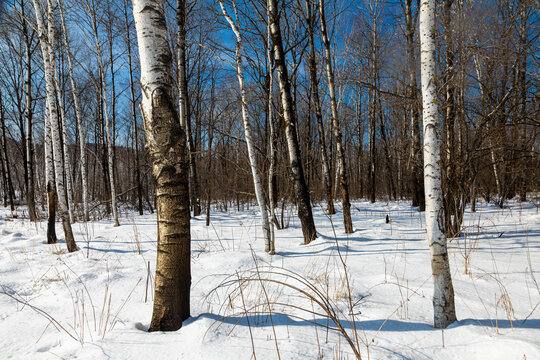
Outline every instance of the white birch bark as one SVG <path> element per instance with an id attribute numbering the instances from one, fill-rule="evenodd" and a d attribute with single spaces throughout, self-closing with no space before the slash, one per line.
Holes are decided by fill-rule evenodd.
<path id="1" fill-rule="evenodd" d="M 278 76 L 283 114 L 284 125 L 288 151 L 289 162 L 297 205 L 298 216 L 302 225 L 302 230 L 304 238 L 304 244 L 308 244 L 317 237 L 316 230 L 313 218 L 310 196 L 305 180 L 300 149 L 298 142 L 296 113 L 294 110 L 294 104 L 291 92 L 291 85 L 288 72 L 280 24 L 280 13 L 275 0 L 267 0 L 267 11 L 273 45 L 274 57 Z"/>
<path id="2" fill-rule="evenodd" d="M 269 21 L 267 27 L 267 54 L 269 71 L 268 98 L 268 121 L 270 133 L 269 146 L 269 153 L 270 163 L 268 173 L 268 192 L 270 219 L 270 236 L 271 248 L 275 249 L 275 232 L 274 226 L 277 226 L 277 220 L 275 215 L 274 190 L 274 176 L 276 161 L 276 152 L 274 138 L 275 137 L 273 119 L 273 73 L 272 50 L 272 45 Z M 269 18 L 268 13 L 267 14 L 267 18 Z"/>
<path id="3" fill-rule="evenodd" d="M 112 128 L 110 122 L 108 111 L 108 105 L 106 85 L 105 74 L 105 69 L 103 63 L 102 54 L 99 42 L 96 19 L 95 8 L 92 8 L 90 12 L 95 43 L 95 49 L 98 60 L 98 64 L 101 77 L 102 87 L 103 109 L 105 120 L 107 147 L 108 163 L 110 190 L 111 188 L 111 204 L 115 226 L 120 226 L 119 222 L 116 199 L 116 191 L 114 177 L 114 163 L 112 133 Z M 94 5 L 93 0 L 91 5 Z"/>
<path id="4" fill-rule="evenodd" d="M 58 106 L 60 114 L 60 120 L 63 139 L 62 147 L 63 151 L 62 156 L 63 166 L 66 184 L 67 204 L 70 221 L 72 224 L 74 221 L 72 192 L 71 164 L 69 153 L 67 132 L 65 120 L 65 114 L 61 91 L 59 84 L 59 79 L 58 68 L 55 66 L 54 80 L 55 88 L 57 95 Z"/>
<path id="5" fill-rule="evenodd" d="M 239 28 L 233 19 L 227 12 L 222 0 L 218 0 L 223 14 L 229 24 L 237 39 L 236 48 L 236 71 L 240 89 L 242 115 L 244 126 L 244 132 L 253 179 L 256 197 L 261 215 L 263 234 L 265 242 L 265 251 L 271 254 L 275 253 L 271 239 L 271 232 L 265 197 L 264 196 L 262 184 L 260 179 L 258 166 L 256 156 L 256 152 L 253 141 L 252 131 L 247 104 L 243 66 L 243 39 Z M 236 2 L 233 0 L 232 3 L 237 18 Z"/>
<path id="6" fill-rule="evenodd" d="M 49 121 L 51 129 L 53 159 L 56 184 L 60 206 L 61 214 L 67 247 L 70 252 L 76 251 L 77 249 L 73 236 L 68 210 L 67 197 L 63 176 L 64 170 L 62 159 L 61 133 L 59 125 L 58 113 L 55 104 L 55 92 L 54 75 L 56 71 L 56 60 L 53 46 L 55 37 L 54 22 L 54 0 L 47 0 L 47 32 L 46 34 L 39 0 L 33 0 L 37 23 L 38 31 L 43 58 L 46 87 L 47 102 L 49 107 Z"/>
<path id="7" fill-rule="evenodd" d="M 444 229 L 443 196 L 441 186 L 440 151 L 440 141 L 437 131 L 437 125 L 438 115 L 435 76 L 436 59 L 435 54 L 436 49 L 435 40 L 435 0 L 422 0 L 420 11 L 421 67 L 422 96 L 423 104 L 424 144 L 424 175 L 426 211 L 425 211 L 427 234 L 430 250 L 434 291 L 433 299 L 434 313 L 434 327 L 445 328 L 456 320 L 454 301 L 454 294 L 448 258 L 446 237 Z"/>
<path id="8" fill-rule="evenodd" d="M 62 30 L 63 34 L 63 39 L 67 54 L 69 78 L 70 78 L 71 91 L 74 103 L 77 125 L 77 130 L 79 134 L 80 160 L 82 188 L 84 222 L 89 220 L 88 205 L 88 190 L 86 170 L 86 155 L 85 151 L 86 147 L 85 140 L 85 136 L 82 125 L 82 114 L 76 89 L 72 59 L 65 21 L 65 17 L 63 3 L 61 2 L 59 7 L 60 9 Z"/>

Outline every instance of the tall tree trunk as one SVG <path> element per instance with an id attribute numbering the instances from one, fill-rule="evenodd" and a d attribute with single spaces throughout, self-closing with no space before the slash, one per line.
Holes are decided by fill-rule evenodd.
<path id="1" fill-rule="evenodd" d="M 82 189 L 83 211 L 84 221 L 89 221 L 88 196 L 88 185 L 87 172 L 86 142 L 82 122 L 82 113 L 79 102 L 74 74 L 71 51 L 65 21 L 65 17 L 63 5 L 63 1 L 61 1 L 59 7 L 60 9 L 63 39 L 67 54 L 69 79 L 70 78 L 71 91 L 74 103 L 76 119 L 77 130 L 79 138 L 80 164 Z"/>
<path id="2" fill-rule="evenodd" d="M 9 163 L 7 155 L 8 154 L 7 149 L 6 126 L 5 125 L 5 113 L 3 105 L 3 98 L 0 90 L 0 115 L 1 137 L 1 144 L 2 148 L 1 150 L 2 160 L 3 173 L 5 178 L 4 183 L 4 196 L 9 198 L 11 212 L 15 211 L 14 197 L 15 199 L 14 191 L 12 183 L 10 170 Z"/>
<path id="3" fill-rule="evenodd" d="M 47 243 L 52 244 L 57 243 L 57 239 L 55 227 L 56 215 L 56 208 L 57 196 L 55 183 L 54 164 L 54 160 L 50 120 L 50 107 L 47 99 L 44 129 L 44 142 L 45 164 L 45 174 L 46 182 L 48 219 L 47 226 Z"/>
<path id="4" fill-rule="evenodd" d="M 408 94 L 410 98 L 410 106 L 409 110 L 410 116 L 410 129 L 411 133 L 410 142 L 409 169 L 412 192 L 412 206 L 418 206 L 420 211 L 425 211 L 425 196 L 424 192 L 421 141 L 419 122 L 419 116 L 416 75 L 416 63 L 414 47 L 414 39 L 415 25 L 412 14 L 412 0 L 405 0 L 405 12 L 407 53 L 408 69 L 408 83 L 409 89 Z"/>
<path id="5" fill-rule="evenodd" d="M 311 86 L 316 117 L 320 151 L 321 153 L 321 166 L 322 168 L 324 188 L 327 201 L 327 210 L 328 214 L 332 215 L 336 212 L 334 207 L 332 187 L 332 181 L 326 146 L 324 128 L 321 105 L 318 86 L 316 62 L 314 36 L 314 31 L 315 17 L 312 10 L 311 0 L 306 0 L 308 40 L 310 48 L 308 62 Z"/>
<path id="6" fill-rule="evenodd" d="M 26 124 L 25 142 L 26 148 L 24 149 L 25 153 L 26 163 L 25 179 L 26 185 L 26 195 L 27 205 L 30 221 L 37 221 L 37 214 L 35 206 L 35 193 L 33 161 L 32 130 L 32 120 L 33 116 L 32 107 L 32 86 L 31 45 L 31 40 L 28 31 L 25 15 L 25 2 L 21 0 L 21 19 L 23 36 L 25 44 L 25 65 L 26 69 L 25 86 L 25 112 Z"/>
<path id="7" fill-rule="evenodd" d="M 444 202 L 446 227 L 446 233 L 448 237 L 454 237 L 459 235 L 461 225 L 458 220 L 458 215 L 460 206 L 459 202 L 460 196 L 457 184 L 456 171 L 455 138 L 455 123 L 456 113 L 454 96 L 455 92 L 454 49 L 453 40 L 453 33 L 451 23 L 451 15 L 453 0 L 444 0 L 443 20 L 444 26 L 445 52 L 446 71 L 445 72 L 445 125 L 446 155 L 444 160 L 445 166 L 445 175 L 443 183 L 444 193 Z"/>
<path id="8" fill-rule="evenodd" d="M 268 183 L 268 193 L 270 213 L 271 220 L 278 230 L 282 228 L 275 214 L 275 209 L 277 205 L 277 178 L 276 174 L 277 158 L 277 143 L 278 139 L 276 133 L 274 125 L 273 108 L 273 92 L 274 84 L 273 79 L 274 65 L 272 53 L 272 43 L 271 36 L 270 25 L 268 22 L 267 27 L 267 37 L 266 41 L 268 65 L 268 77 L 267 100 L 267 115 L 269 130 L 269 156 Z M 275 242 L 274 228 L 271 227 L 272 244 Z M 269 19 L 268 8 L 267 10 L 267 16 Z"/>
<path id="9" fill-rule="evenodd" d="M 68 211 L 67 196 L 63 177 L 64 171 L 62 159 L 62 149 L 61 138 L 62 134 L 59 125 L 58 113 L 55 101 L 55 86 L 56 60 L 54 52 L 55 31 L 54 22 L 54 0 L 47 0 L 47 32 L 46 34 L 39 0 L 33 0 L 37 23 L 38 32 L 43 56 L 47 101 L 49 109 L 47 118 L 51 128 L 52 147 L 55 177 L 59 200 L 62 220 L 66 243 L 69 252 L 73 252 L 77 250 L 76 244 L 73 235 Z"/>
<path id="10" fill-rule="evenodd" d="M 362 125 L 362 115 L 361 98 L 362 94 L 361 90 L 357 89 L 356 94 L 356 120 L 358 144 L 357 157 L 358 175 L 359 195 L 360 199 L 364 197 L 363 174 L 363 135 L 364 133 Z"/>
<path id="11" fill-rule="evenodd" d="M 313 218 L 309 192 L 305 180 L 302 164 L 296 129 L 297 125 L 291 94 L 291 86 L 288 74 L 282 40 L 279 18 L 279 12 L 276 5 L 276 0 L 267 0 L 270 28 L 273 42 L 274 56 L 278 76 L 285 128 L 289 157 L 289 162 L 291 170 L 298 209 L 298 216 L 301 222 L 304 239 L 306 245 L 316 238 L 316 230 Z"/>
<path id="12" fill-rule="evenodd" d="M 331 50 L 331 46 L 327 31 L 325 13 L 324 0 L 319 0 L 319 6 L 321 26 L 321 34 L 324 47 L 329 92 L 331 104 L 331 110 L 332 124 L 336 145 L 336 151 L 338 166 L 339 182 L 341 191 L 344 223 L 345 231 L 348 234 L 354 232 L 350 211 L 350 205 L 348 185 L 348 177 L 344 151 L 342 140 L 342 135 L 337 106 L 335 90 L 334 70 L 332 65 Z"/>
<path id="13" fill-rule="evenodd" d="M 190 114 L 187 76 L 186 55 L 186 7 L 185 0 L 176 0 L 177 22 L 177 74 L 178 88 L 179 114 L 181 125 L 186 133 L 188 150 L 189 165 L 190 189 L 194 216 L 200 216 L 200 190 L 198 181 L 195 157 L 195 150 L 191 132 L 191 118 Z"/>
<path id="14" fill-rule="evenodd" d="M 519 201 L 526 201 L 527 196 L 528 164 L 529 151 L 527 149 L 527 89 L 527 33 L 529 13 L 527 2 L 523 0 L 519 2 L 519 19 L 520 23 L 519 28 L 518 80 L 519 88 L 519 107 L 521 122 L 521 143 L 513 145 L 519 148 L 521 155 L 519 165 L 518 186 L 519 184 Z M 519 128 L 519 124 L 514 125 Z M 519 110 L 516 107 L 516 112 Z"/>
<path id="15" fill-rule="evenodd" d="M 214 134 L 214 130 L 215 122 L 214 118 L 215 106 L 215 80 L 212 76 L 211 100 L 210 111 L 210 118 L 208 124 L 208 138 L 207 145 L 208 143 L 207 154 L 208 159 L 207 162 L 206 187 L 205 186 L 206 196 L 206 220 L 205 225 L 208 226 L 210 225 L 211 208 L 211 199 L 212 193 L 211 182 L 212 160 L 213 157 L 212 150 Z"/>
<path id="16" fill-rule="evenodd" d="M 59 80 L 58 68 L 54 66 L 55 70 L 54 77 L 54 83 L 57 96 L 56 96 L 59 112 L 59 127 L 62 132 L 62 152 L 61 157 L 63 173 L 62 176 L 64 178 L 67 198 L 67 205 L 70 222 L 74 222 L 72 190 L 72 184 L 70 166 L 71 163 L 69 153 L 67 133 L 65 121 L 65 115 L 62 91 Z"/>
<path id="17" fill-rule="evenodd" d="M 108 133 L 110 133 L 110 142 L 109 146 L 111 147 L 112 156 L 109 156 L 109 163 L 111 163 L 110 168 L 114 169 L 110 174 L 116 191 L 116 184 L 117 170 L 116 161 L 110 162 L 111 157 L 114 161 L 116 158 L 116 106 L 117 100 L 115 78 L 114 62 L 113 47 L 114 46 L 113 41 L 111 17 L 110 19 L 109 17 L 107 27 L 107 34 L 109 46 L 108 48 L 109 52 L 109 60 L 111 83 L 111 114 L 110 122 L 108 126 Z M 108 11 L 110 17 L 110 2 L 107 2 Z M 119 192 L 121 192 L 122 187 L 119 185 Z"/>
<path id="18" fill-rule="evenodd" d="M 441 185 L 440 150 L 440 140 L 437 134 L 437 92 L 435 80 L 436 73 L 435 8 L 435 0 L 422 0 L 420 12 L 421 66 L 424 133 L 424 175 L 426 203 L 426 212 L 425 210 L 427 235 L 430 248 L 433 281 L 434 285 L 433 305 L 434 309 L 434 327 L 445 328 L 456 320 L 454 300 L 454 294 L 449 263 L 444 225 L 443 200 Z"/>
<path id="19" fill-rule="evenodd" d="M 99 66 L 101 86 L 101 92 L 100 96 L 103 101 L 103 113 L 105 120 L 105 132 L 107 144 L 107 163 L 109 178 L 109 183 L 111 195 L 111 204 L 114 222 L 116 227 L 120 225 L 117 211 L 115 178 L 114 173 L 114 146 L 112 129 L 113 125 L 110 121 L 108 110 L 108 104 L 105 71 L 102 56 L 101 48 L 99 43 L 95 7 L 94 0 L 92 0 L 92 9 L 90 9 L 90 13 L 95 44 L 94 44 Z"/>
<path id="20" fill-rule="evenodd" d="M 164 10 L 164 0 L 134 0 L 134 15 L 140 54 L 142 98 L 141 108 L 147 136 L 147 146 L 152 159 L 152 170 L 156 184 L 158 231 L 158 245 L 153 315 L 149 331 L 173 331 L 182 327 L 182 321 L 190 317 L 190 301 L 189 297 L 191 280 L 190 257 L 190 221 L 187 156 L 186 151 L 186 136 L 174 104 L 172 73 L 172 55 L 169 48 Z"/>
<path id="21" fill-rule="evenodd" d="M 240 91 L 242 114 L 244 125 L 244 131 L 253 180 L 256 197 L 261 215 L 262 227 L 265 244 L 265 251 L 273 255 L 275 254 L 274 245 L 271 240 L 272 239 L 268 215 L 266 201 L 263 191 L 263 187 L 261 182 L 252 132 L 247 103 L 243 65 L 243 39 L 240 30 L 235 22 L 226 10 L 222 0 L 218 0 L 220 4 L 223 14 L 229 24 L 237 39 L 236 46 L 236 70 Z M 235 0 L 232 1 L 235 14 L 238 13 Z"/>
<path id="22" fill-rule="evenodd" d="M 137 190 L 138 210 L 140 215 L 143 215 L 142 192 L 142 185 L 140 173 L 139 151 L 138 138 L 138 131 L 136 109 L 135 89 L 134 85 L 132 65 L 131 43 L 130 32 L 130 25 L 128 17 L 127 4 L 128 0 L 124 0 L 124 12 L 125 18 L 128 58 L 128 63 L 130 88 L 133 134 L 133 145 L 135 153 L 135 179 Z"/>
<path id="23" fill-rule="evenodd" d="M 4 152 L 4 148 L 3 143 L 4 145 L 3 133 L 4 113 L 2 103 L 2 93 L 0 89 L 0 122 L 3 126 L 0 126 L 0 130 L 2 130 L 2 136 L 0 136 L 0 164 L 2 179 L 3 190 L 2 194 L 3 202 L 3 206 L 7 208 L 8 200 L 8 191 L 7 172 L 5 168 Z"/>
<path id="24" fill-rule="evenodd" d="M 369 159 L 368 176 L 368 185 L 369 199 L 371 203 L 375 203 L 376 199 L 376 145 L 375 141 L 376 129 L 376 123 L 378 98 L 377 83 L 378 59 L 377 42 L 378 44 L 377 29 L 377 22 L 374 17 L 372 25 L 372 46 L 371 72 L 370 110 L 369 129 L 369 146 L 368 155 Z"/>

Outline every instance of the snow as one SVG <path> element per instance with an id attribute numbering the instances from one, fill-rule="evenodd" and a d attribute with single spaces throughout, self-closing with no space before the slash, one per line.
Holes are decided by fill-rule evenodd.
<path id="1" fill-rule="evenodd" d="M 466 212 L 463 237 L 449 240 L 449 252 L 459 321 L 443 331 L 432 328 L 433 314 L 431 298 L 433 289 L 423 215 L 404 202 L 377 203 L 353 202 L 351 210 L 356 231 L 348 236 L 343 233 L 340 212 L 330 220 L 319 205 L 313 208 L 319 239 L 304 246 L 299 220 L 292 215 L 289 229 L 276 231 L 276 256 L 266 255 L 258 216 L 252 209 L 241 212 L 212 212 L 212 225 L 206 228 L 204 217 L 192 218 L 192 261 L 191 318 L 175 333 L 145 333 L 151 319 L 156 250 L 156 215 L 123 214 L 120 227 L 114 227 L 112 220 L 74 224 L 74 233 L 80 251 L 68 255 L 63 240 L 55 245 L 46 245 L 46 222 L 34 224 L 20 216 L 14 220 L 6 208 L 0 211 L 0 359 L 48 359 L 67 358 L 90 359 L 147 359 L 157 355 L 164 359 L 250 359 L 255 352 L 256 359 L 276 359 L 278 349 L 281 359 L 354 358 L 353 351 L 342 335 L 326 328 L 336 326 L 307 295 L 319 290 L 319 301 L 328 301 L 354 343 L 358 339 L 358 347 L 363 359 L 540 359 L 540 216 L 537 208 L 529 203 L 510 202 L 508 208 L 500 209 L 491 204 L 479 204 L 477 213 Z M 465 274 L 465 258 L 469 255 L 469 273 Z M 57 234 L 62 237 L 61 224 L 57 224 Z M 392 222 L 385 223 L 387 213 Z M 273 313 L 269 317 L 268 302 Z M 284 281 L 281 285 L 269 280 Z M 290 287 L 297 286 L 304 294 Z"/>

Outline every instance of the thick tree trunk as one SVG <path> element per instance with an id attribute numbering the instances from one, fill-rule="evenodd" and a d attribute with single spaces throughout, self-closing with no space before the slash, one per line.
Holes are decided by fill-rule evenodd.
<path id="1" fill-rule="evenodd" d="M 426 202 L 426 221 L 427 235 L 430 248 L 433 281 L 434 285 L 433 303 L 434 307 L 434 327 L 445 328 L 456 320 L 454 300 L 454 294 L 449 263 L 444 225 L 443 200 L 441 185 L 440 150 L 440 140 L 437 134 L 437 98 L 435 78 L 436 57 L 435 32 L 435 0 L 422 0 L 420 13 L 421 66 L 424 133 L 424 175 Z"/>
<path id="2" fill-rule="evenodd" d="M 168 42 L 163 0 L 135 0 L 133 11 L 137 33 L 141 66 L 141 76 L 142 98 L 141 108 L 147 136 L 147 145 L 152 161 L 152 169 L 156 184 L 158 227 L 158 246 L 153 313 L 149 331 L 173 331 L 182 327 L 182 321 L 190 317 L 190 301 L 189 296 L 191 279 L 190 266 L 190 221 L 187 156 L 186 151 L 186 136 L 174 104 L 172 73 L 172 57 Z"/>
<path id="3" fill-rule="evenodd" d="M 321 105 L 319 94 L 315 53 L 314 32 L 315 17 L 312 10 L 311 0 L 306 0 L 308 38 L 310 51 L 309 52 L 308 64 L 310 77 L 310 80 L 316 117 L 320 151 L 321 153 L 321 165 L 323 176 L 323 182 L 327 203 L 327 210 L 328 214 L 332 215 L 336 212 L 334 207 L 332 187 L 332 178 L 331 178 L 329 162 L 327 153 L 324 128 Z"/>
<path id="4" fill-rule="evenodd" d="M 316 230 L 313 218 L 309 192 L 305 180 L 296 130 L 297 122 L 294 111 L 294 106 L 291 95 L 291 87 L 289 79 L 282 39 L 279 18 L 279 12 L 276 5 L 276 0 L 267 0 L 270 27 L 273 43 L 275 64 L 277 69 L 283 113 L 288 150 L 293 183 L 298 209 L 298 216 L 301 222 L 305 245 L 309 243 L 316 238 Z"/>
<path id="5" fill-rule="evenodd" d="M 326 21 L 325 15 L 324 0 L 319 0 L 319 6 L 321 26 L 321 33 L 325 51 L 325 55 L 328 84 L 331 106 L 332 125 L 336 144 L 336 148 L 338 167 L 339 182 L 341 191 L 343 212 L 345 233 L 349 234 L 354 232 L 350 211 L 350 205 L 348 185 L 348 177 L 341 131 L 341 127 L 339 119 L 335 90 L 334 70 L 332 64 L 330 39 L 327 34 Z"/>

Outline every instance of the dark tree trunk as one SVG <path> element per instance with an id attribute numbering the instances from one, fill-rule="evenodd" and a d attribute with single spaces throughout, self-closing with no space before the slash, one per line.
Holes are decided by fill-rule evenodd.
<path id="1" fill-rule="evenodd" d="M 319 4 L 322 40 L 325 48 L 325 56 L 328 80 L 328 83 L 331 106 L 332 125 L 336 144 L 337 162 L 339 167 L 338 172 L 339 183 L 341 192 L 345 233 L 349 234 L 354 232 L 350 210 L 350 205 L 348 185 L 348 179 L 347 168 L 345 158 L 344 147 L 342 143 L 342 134 L 337 107 L 336 94 L 335 96 L 334 72 L 332 64 L 330 39 L 327 34 L 324 4 L 324 0 L 319 0 Z"/>
<path id="2" fill-rule="evenodd" d="M 130 84 L 131 105 L 133 133 L 133 146 L 135 154 L 135 179 L 137 191 L 137 201 L 138 211 L 140 215 L 143 215 L 142 189 L 142 185 L 140 173 L 139 148 L 138 143 L 138 131 L 136 111 L 136 104 L 134 84 L 133 76 L 131 48 L 130 29 L 127 8 L 127 0 L 124 3 L 124 8 L 126 31 L 128 58 L 128 64 Z"/>
<path id="3" fill-rule="evenodd" d="M 332 181 L 327 153 L 322 113 L 318 87 L 317 73 L 315 53 L 314 34 L 314 29 L 315 17 L 312 11 L 311 0 L 306 0 L 307 18 L 307 25 L 309 45 L 310 49 L 308 63 L 313 100 L 317 124 L 320 152 L 321 150 L 321 161 L 323 176 L 323 182 L 327 203 L 327 212 L 331 215 L 335 214 L 335 210 L 333 200 Z"/>
<path id="4" fill-rule="evenodd" d="M 285 127 L 285 132 L 289 154 L 289 160 L 298 209 L 298 216 L 301 222 L 305 245 L 309 243 L 316 238 L 316 230 L 313 218 L 309 192 L 305 181 L 297 135 L 297 122 L 294 110 L 294 106 L 291 95 L 291 85 L 289 79 L 283 47 L 279 18 L 279 12 L 277 8 L 275 0 L 268 0 L 267 3 L 269 15 L 270 28 L 274 51 L 274 56 L 278 77 Z"/>

